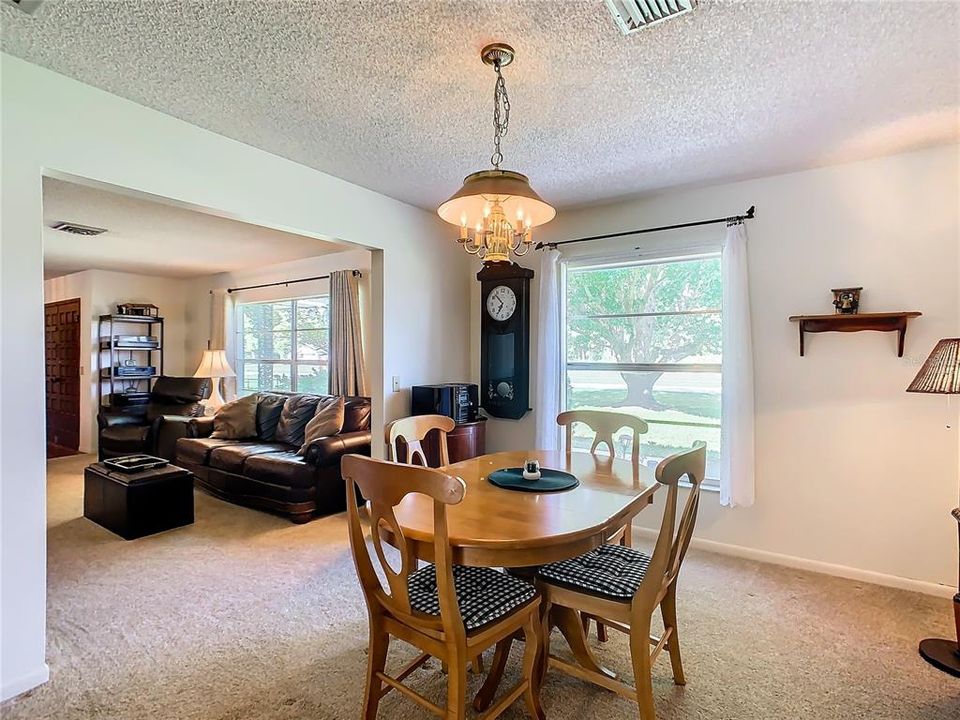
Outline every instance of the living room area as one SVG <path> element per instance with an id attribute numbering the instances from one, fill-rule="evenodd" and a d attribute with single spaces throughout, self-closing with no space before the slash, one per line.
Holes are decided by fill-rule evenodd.
<path id="1" fill-rule="evenodd" d="M 960 7 L 956 3 L 691 1 L 463 2 L 126 2 L 1 2 L 0 109 L 2 151 L 0 407 L 0 714 L 6 719 L 464 718 L 838 720 L 953 720 L 960 715 L 958 553 L 960 338 Z"/>

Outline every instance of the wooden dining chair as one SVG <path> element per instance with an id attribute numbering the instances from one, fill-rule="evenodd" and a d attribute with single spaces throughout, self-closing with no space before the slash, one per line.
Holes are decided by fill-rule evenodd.
<path id="1" fill-rule="evenodd" d="M 706 459 L 706 445 L 698 441 L 692 449 L 666 458 L 656 468 L 656 478 L 668 491 L 660 531 L 652 556 L 630 547 L 615 545 L 604 545 L 576 558 L 543 566 L 536 579 L 544 601 L 543 651 L 549 666 L 570 675 L 592 682 L 637 702 L 641 720 L 656 720 L 652 686 L 652 664 L 664 648 L 669 652 L 675 684 L 684 685 L 676 615 L 676 583 L 695 525 Z M 629 635 L 635 686 L 630 687 L 609 676 L 549 655 L 549 610 L 556 605 L 571 608 L 601 619 L 606 626 Z M 692 485 L 678 524 L 677 519 L 679 479 L 686 476 Z M 652 615 L 659 605 L 665 630 L 659 638 L 650 634 Z"/>
<path id="2" fill-rule="evenodd" d="M 573 425 L 577 423 L 585 424 L 594 432 L 595 436 L 589 452 L 595 456 L 600 444 L 606 444 L 611 458 L 616 457 L 614 433 L 625 427 L 632 430 L 632 440 L 631 459 L 634 464 L 640 464 L 640 436 L 648 432 L 648 424 L 643 420 L 630 414 L 611 411 L 589 410 L 573 410 L 560 413 L 557 417 L 557 423 L 566 428 L 566 452 L 568 456 L 573 450 Z"/>
<path id="3" fill-rule="evenodd" d="M 379 578 L 363 532 L 356 503 L 348 503 L 348 521 L 352 554 L 368 608 L 369 624 L 369 650 L 362 718 L 375 720 L 381 698 L 394 689 L 445 720 L 463 720 L 466 710 L 467 663 L 492 646 L 521 632 L 525 642 L 522 679 L 481 718 L 495 718 L 523 694 L 529 713 L 538 720 L 544 717 L 538 698 L 539 677 L 533 676 L 540 645 L 539 595 L 531 584 L 488 568 L 453 566 L 447 528 L 447 506 L 461 502 L 467 490 L 463 480 L 433 469 L 391 463 L 352 454 L 342 458 L 342 470 L 348 499 L 358 489 L 368 501 L 372 543 L 380 572 L 386 579 L 386 587 Z M 406 541 L 393 510 L 410 493 L 421 494 L 433 499 L 433 563 L 417 570 L 417 557 Z M 433 655 L 448 667 L 446 707 L 441 707 L 403 684 L 403 680 Z M 393 677 L 385 672 L 386 658 L 391 636 L 416 646 L 422 653 Z M 381 533 L 385 533 L 399 553 L 399 563 L 388 561 Z"/>
<path id="4" fill-rule="evenodd" d="M 611 411 L 587 410 L 574 410 L 560 413 L 557 418 L 558 424 L 566 428 L 566 453 L 568 457 L 573 451 L 573 426 L 577 423 L 581 423 L 589 427 L 595 434 L 590 450 L 591 454 L 596 455 L 600 445 L 605 444 L 612 460 L 616 455 L 614 433 L 625 427 L 632 431 L 631 460 L 635 469 L 639 469 L 640 457 L 640 436 L 648 432 L 648 424 L 643 420 L 630 414 Z M 605 542 L 627 546 L 632 546 L 632 522 L 627 522 L 608 537 Z M 597 620 L 597 633 L 599 642 L 607 641 L 607 634 L 604 625 Z M 581 618 L 585 633 L 589 633 L 589 625 L 592 618 L 586 614 L 582 614 Z"/>
<path id="5" fill-rule="evenodd" d="M 442 415 L 418 415 L 394 420 L 385 426 L 385 438 L 388 460 L 400 462 L 400 441 L 406 443 L 406 464 L 429 466 L 422 444 L 427 435 L 434 430 L 438 431 L 439 457 L 439 467 L 449 464 L 447 434 L 455 428 L 455 423 L 452 418 Z"/>

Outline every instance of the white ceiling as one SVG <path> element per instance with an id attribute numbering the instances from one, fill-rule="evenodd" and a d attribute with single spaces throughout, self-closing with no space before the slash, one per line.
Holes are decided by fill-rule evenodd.
<path id="1" fill-rule="evenodd" d="M 44 275 L 48 278 L 93 268 L 161 276 L 183 278 L 263 266 L 346 250 L 345 246 L 210 215 L 200 212 L 44 177 L 43 182 L 43 211 Z M 59 220 L 108 229 L 107 233 L 96 236 L 80 236 L 50 228 Z"/>
<path id="2" fill-rule="evenodd" d="M 458 187 L 463 175 L 489 164 L 493 73 L 478 60 L 478 50 L 493 39 L 513 43 L 519 59 L 504 71 L 514 110 L 503 166 L 527 173 L 542 196 L 563 207 L 658 191 L 668 187 L 750 177 L 885 154 L 958 140 L 960 2 L 759 1 L 749 2 L 702 1 L 693 13 L 623 38 L 601 0 L 533 1 L 512 0 L 352 2 L 297 2 L 290 0 L 130 0 L 115 2 L 77 0 L 48 4 L 34 18 L 2 5 L 3 50 L 188 121 L 431 210 Z"/>

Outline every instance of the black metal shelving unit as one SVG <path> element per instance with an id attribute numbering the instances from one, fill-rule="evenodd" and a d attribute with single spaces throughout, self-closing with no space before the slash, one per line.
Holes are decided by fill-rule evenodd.
<path id="1" fill-rule="evenodd" d="M 152 388 L 154 380 L 163 374 L 164 322 L 163 317 L 108 314 L 100 316 L 98 324 L 98 369 L 100 404 L 109 405 L 117 392 L 118 385 L 123 390 L 135 386 L 140 391 L 149 392 Z M 125 326 L 145 326 L 146 332 L 128 332 L 123 335 L 144 335 L 156 338 L 158 344 L 154 347 L 126 343 L 118 340 L 117 326 L 121 328 Z M 137 376 L 119 375 L 116 371 L 124 360 L 135 360 L 137 366 L 153 367 L 154 371 L 148 375 Z M 105 387 L 109 389 L 109 393 L 105 395 Z"/>

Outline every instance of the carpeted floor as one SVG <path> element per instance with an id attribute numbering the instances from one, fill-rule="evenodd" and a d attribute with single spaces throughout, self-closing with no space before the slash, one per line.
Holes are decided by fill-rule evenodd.
<path id="1" fill-rule="evenodd" d="M 48 654 L 51 682 L 1 707 L 4 720 L 90 718 L 121 720 L 355 719 L 359 715 L 366 642 L 365 612 L 350 559 L 343 516 L 323 518 L 303 526 L 197 494 L 195 525 L 128 543 L 82 518 L 82 470 L 90 456 L 56 459 L 49 463 L 49 563 Z M 780 719 L 957 720 L 960 716 L 960 681 L 931 669 L 915 653 L 919 637 L 950 632 L 949 601 L 696 551 L 689 554 L 680 582 L 680 622 L 688 686 L 673 687 L 666 657 L 654 667 L 655 693 L 660 720 L 763 720 Z M 582 720 L 637 717 L 634 705 L 605 691 L 551 673 L 542 694 L 548 718 Z M 426 712 L 393 693 L 381 703 L 381 719 L 428 718 Z M 612 669 L 629 671 L 627 645 L 617 633 L 597 653 Z M 444 678 L 435 662 L 414 674 L 412 684 L 441 701 Z M 397 643 L 391 655 L 395 664 L 413 652 Z M 506 682 L 519 671 L 515 649 Z M 520 703 L 503 717 L 524 718 Z"/>

